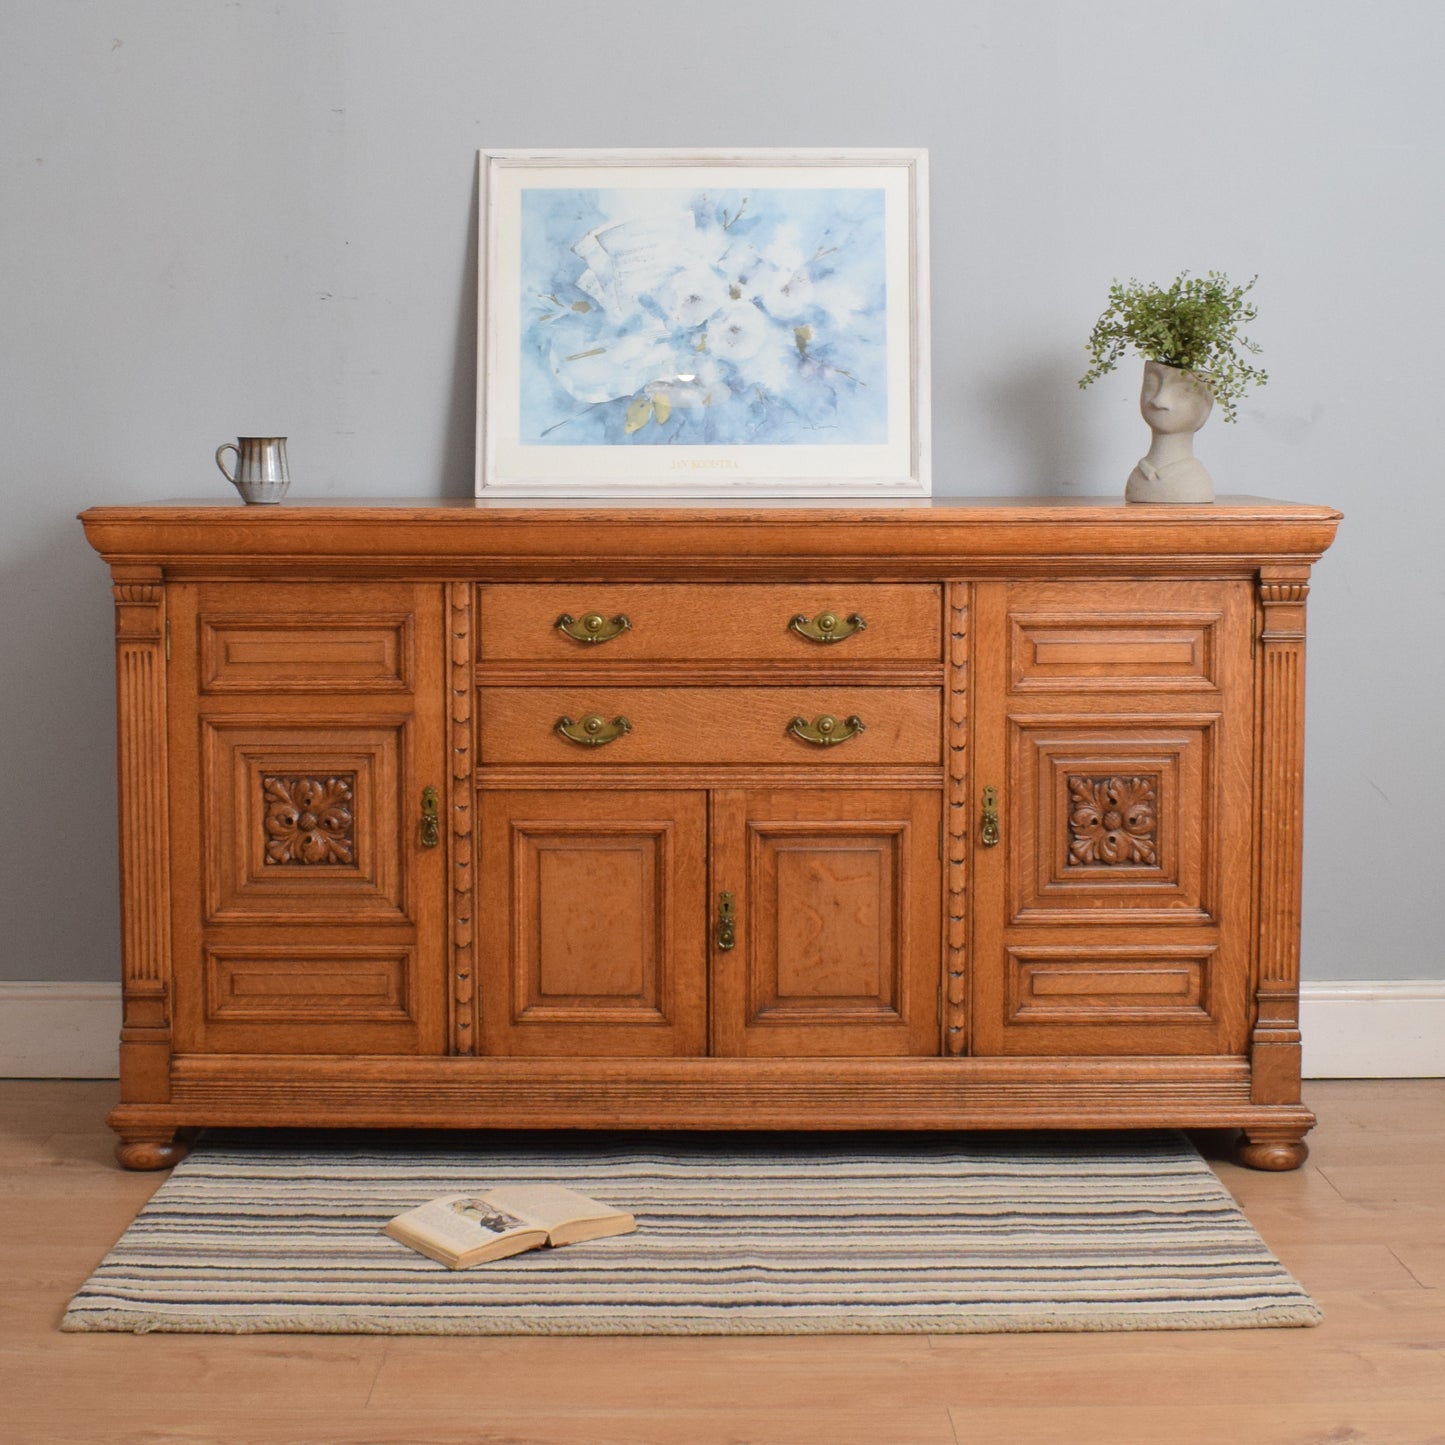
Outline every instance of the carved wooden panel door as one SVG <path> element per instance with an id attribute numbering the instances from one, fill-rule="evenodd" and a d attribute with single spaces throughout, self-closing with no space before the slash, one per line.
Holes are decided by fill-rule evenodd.
<path id="1" fill-rule="evenodd" d="M 981 1054 L 1168 1054 L 1242 1052 L 1246 1041 L 1250 965 L 1252 757 L 1251 585 L 1246 581 L 1131 581 L 981 583 L 975 590 L 972 767 L 973 844 L 972 1050 Z"/>
<path id="2" fill-rule="evenodd" d="M 939 1052 L 940 918 L 940 797 L 935 789 L 812 789 L 724 790 L 713 793 L 713 852 L 712 1051 L 717 1054 L 757 1056 L 834 1056 L 933 1054 Z"/>
<path id="3" fill-rule="evenodd" d="M 481 791 L 477 945 L 482 1054 L 543 1056 L 659 1056 L 703 1053 L 706 1045 L 706 794 L 700 791 L 600 790 Z"/>
<path id="4" fill-rule="evenodd" d="M 176 1002 L 175 1039 L 179 1052 L 441 1053 L 446 1049 L 446 827 L 442 593 L 439 586 L 368 584 L 361 601 L 346 584 L 173 584 L 168 590 L 172 658 L 168 674 Z"/>

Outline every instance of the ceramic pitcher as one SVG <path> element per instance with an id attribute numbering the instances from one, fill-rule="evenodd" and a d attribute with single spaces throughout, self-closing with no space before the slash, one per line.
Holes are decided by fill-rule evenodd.
<path id="1" fill-rule="evenodd" d="M 239 437 L 236 442 L 221 444 L 216 453 L 217 464 L 223 474 L 237 489 L 247 504 L 277 504 L 287 492 L 290 481 L 286 455 L 286 437 Z M 235 452 L 235 472 L 228 471 L 222 455 L 228 451 Z"/>

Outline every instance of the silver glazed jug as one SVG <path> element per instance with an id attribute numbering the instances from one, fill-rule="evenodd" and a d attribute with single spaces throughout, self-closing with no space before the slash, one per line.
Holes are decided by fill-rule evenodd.
<path id="1" fill-rule="evenodd" d="M 272 504 L 280 502 L 288 490 L 290 481 L 286 453 L 286 437 L 239 437 L 236 442 L 222 444 L 216 451 L 216 462 L 223 475 L 235 486 L 247 504 Z M 227 451 L 235 452 L 235 473 L 227 470 L 223 456 Z"/>

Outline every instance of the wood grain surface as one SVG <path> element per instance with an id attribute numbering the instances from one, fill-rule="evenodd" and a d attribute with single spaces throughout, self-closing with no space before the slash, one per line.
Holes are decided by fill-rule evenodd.
<path id="1" fill-rule="evenodd" d="M 1298 1168 L 1313 1116 L 1301 1097 L 1298 1014 L 1304 629 L 1309 574 L 1341 518 L 1329 507 L 1234 497 L 1207 507 L 1131 507 L 1102 498 L 995 501 L 944 497 L 883 505 L 306 503 L 266 508 L 181 504 L 90 509 L 81 521 L 112 572 L 116 622 L 124 1002 L 118 1132 L 126 1166 L 162 1168 L 185 1147 L 176 1131 L 209 1123 L 701 1128 L 1243 1125 L 1245 1160 L 1265 1172 Z M 557 629 L 562 614 L 598 618 L 588 643 Z M 719 945 L 724 893 L 736 913 L 736 943 Z M 788 625 L 796 616 L 840 640 L 811 642 Z"/>

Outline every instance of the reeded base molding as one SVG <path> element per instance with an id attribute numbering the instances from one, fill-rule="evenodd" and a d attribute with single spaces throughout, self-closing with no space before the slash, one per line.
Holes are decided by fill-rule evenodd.
<path id="1" fill-rule="evenodd" d="M 1257 1105 L 1250 1102 L 1248 1071 L 1242 1059 L 1110 1059 L 674 1060 L 379 1060 L 250 1058 L 193 1056 L 176 1059 L 169 1103 L 120 1105 L 110 1119 L 139 1161 L 154 1157 L 138 1146 L 162 1147 L 172 1130 L 201 1123 L 221 1127 L 702 1129 L 706 1130 L 881 1129 L 936 1130 L 1205 1128 L 1244 1127 L 1256 1143 L 1298 1142 L 1315 1121 L 1305 1104 Z M 1263 1168 L 1290 1167 L 1278 1149 L 1258 1154 Z"/>

